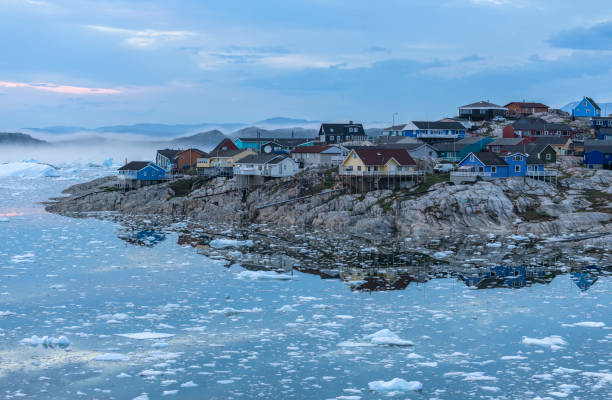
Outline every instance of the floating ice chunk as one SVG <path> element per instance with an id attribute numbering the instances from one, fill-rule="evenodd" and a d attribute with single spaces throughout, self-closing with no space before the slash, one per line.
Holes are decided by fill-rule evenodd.
<path id="1" fill-rule="evenodd" d="M 500 242 L 494 242 L 492 243 L 488 243 L 487 242 L 486 247 L 494 248 L 498 248 L 502 246 L 502 243 Z"/>
<path id="2" fill-rule="evenodd" d="M 153 344 L 152 347 L 157 348 L 159 349 L 168 347 L 168 343 L 166 342 L 157 342 Z"/>
<path id="3" fill-rule="evenodd" d="M 149 398 L 147 394 L 148 393 L 142 393 L 141 395 L 134 398 L 131 400 L 149 400 Z"/>
<path id="4" fill-rule="evenodd" d="M 255 313 L 260 312 L 263 310 L 261 308 L 257 308 L 257 307 L 250 309 L 237 309 L 229 307 L 219 310 L 213 310 L 209 311 L 209 314 L 218 315 L 222 314 L 223 315 L 227 316 L 231 316 L 244 313 Z"/>
<path id="5" fill-rule="evenodd" d="M 16 315 L 16 313 L 9 311 L 0 311 L 0 318 L 2 318 Z"/>
<path id="6" fill-rule="evenodd" d="M 244 246 L 251 247 L 253 246 L 253 240 L 246 240 L 242 241 L 233 239 L 225 239 L 221 238 L 219 239 L 215 239 L 210 242 L 209 245 L 214 248 L 221 249 L 231 247 L 240 247 Z"/>
<path id="7" fill-rule="evenodd" d="M 126 373 L 121 373 L 117 375 L 116 378 L 129 378 L 132 376 Z"/>
<path id="8" fill-rule="evenodd" d="M 137 375 L 144 376 L 158 376 L 163 374 L 163 371 L 153 370 L 145 370 L 141 372 Z"/>
<path id="9" fill-rule="evenodd" d="M 112 157 L 103 161 L 102 164 L 103 167 L 110 167 L 112 166 L 114 161 Z"/>
<path id="10" fill-rule="evenodd" d="M 593 378 L 598 379 L 598 382 L 592 386 L 592 389 L 597 390 L 601 389 L 607 386 L 612 385 L 612 372 L 584 372 L 580 375 Z"/>
<path id="11" fill-rule="evenodd" d="M 522 337 L 522 343 L 528 345 L 535 345 L 544 347 L 548 347 L 552 350 L 556 350 L 561 348 L 568 343 L 561 337 L 557 335 L 553 335 L 540 339 L 536 338 Z"/>
<path id="12" fill-rule="evenodd" d="M 382 393 L 388 392 L 399 391 L 418 391 L 422 389 L 422 383 L 418 381 L 407 381 L 401 378 L 395 378 L 389 381 L 377 381 L 369 382 L 368 385 L 370 390 Z"/>
<path id="13" fill-rule="evenodd" d="M 514 355 L 510 356 L 503 356 L 502 355 L 501 360 L 523 360 L 527 358 L 528 357 L 517 355 Z"/>
<path id="14" fill-rule="evenodd" d="M 67 337 L 61 336 L 58 338 L 46 336 L 40 337 L 34 335 L 30 338 L 25 338 L 21 340 L 21 344 L 25 345 L 29 345 L 33 347 L 40 345 L 47 347 L 52 347 L 57 346 L 61 348 L 65 348 L 69 346 L 70 342 Z"/>
<path id="15" fill-rule="evenodd" d="M 293 312 L 297 311 L 292 305 L 286 304 L 288 305 L 284 305 L 275 311 L 282 312 Z"/>
<path id="16" fill-rule="evenodd" d="M 151 339 L 160 339 L 167 338 L 175 336 L 174 334 L 165 333 L 151 332 L 141 332 L 137 333 L 133 333 L 115 334 L 115 336 L 119 336 L 127 338 L 140 340 Z"/>
<path id="17" fill-rule="evenodd" d="M 413 352 L 414 353 L 410 353 L 405 357 L 408 359 L 421 359 L 424 357 L 418 354 Z"/>
<path id="18" fill-rule="evenodd" d="M 199 385 L 192 381 L 188 381 L 180 385 L 181 387 L 186 388 L 191 388 L 196 387 Z"/>
<path id="19" fill-rule="evenodd" d="M 289 275 L 277 273 L 273 271 L 250 271 L 246 270 L 236 274 L 236 279 L 249 280 L 290 280 L 294 278 Z"/>
<path id="20" fill-rule="evenodd" d="M 497 381 L 498 378 L 485 375 L 485 373 L 480 371 L 472 372 L 464 372 L 460 371 L 458 372 L 450 372 L 444 373 L 443 377 L 463 377 L 463 381 Z"/>
<path id="21" fill-rule="evenodd" d="M 413 346 L 413 342 L 406 340 L 400 338 L 397 334 L 393 332 L 388 329 L 383 329 L 373 334 L 365 336 L 371 343 L 379 345 L 409 346 Z"/>
<path id="22" fill-rule="evenodd" d="M 174 395 L 178 393 L 178 390 L 166 390 L 168 391 L 163 391 L 162 394 L 164 396 L 170 395 Z"/>
<path id="23" fill-rule="evenodd" d="M 602 322 L 585 321 L 583 322 L 579 322 L 571 324 L 563 324 L 564 327 L 579 327 L 598 328 L 604 327 L 607 325 L 606 324 Z"/>
<path id="24" fill-rule="evenodd" d="M 433 257 L 437 259 L 443 259 L 453 254 L 453 251 L 448 250 L 446 251 L 440 251 L 433 254 Z"/>
<path id="25" fill-rule="evenodd" d="M 338 347 L 343 347 L 347 348 L 356 347 L 367 347 L 376 346 L 375 344 L 366 342 L 358 342 L 349 340 L 347 341 L 343 341 L 337 344 Z"/>
<path id="26" fill-rule="evenodd" d="M 119 353 L 104 353 L 93 358 L 94 361 L 125 361 L 129 359 L 126 355 Z"/>

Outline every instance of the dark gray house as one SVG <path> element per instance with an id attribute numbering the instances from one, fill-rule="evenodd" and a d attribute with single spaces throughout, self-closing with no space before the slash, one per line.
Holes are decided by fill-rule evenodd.
<path id="1" fill-rule="evenodd" d="M 326 144 L 337 144 L 346 142 L 365 141 L 368 139 L 362 124 L 350 121 L 346 124 L 342 123 L 322 123 L 319 130 L 319 141 Z"/>
<path id="2" fill-rule="evenodd" d="M 459 107 L 459 118 L 471 121 L 476 121 L 491 120 L 497 117 L 507 117 L 507 108 L 485 101 L 482 101 L 470 104 Z"/>

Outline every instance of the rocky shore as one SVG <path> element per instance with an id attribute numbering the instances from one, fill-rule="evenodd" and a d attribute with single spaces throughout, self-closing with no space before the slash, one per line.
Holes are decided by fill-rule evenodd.
<path id="1" fill-rule="evenodd" d="M 394 246 L 410 244 L 409 250 L 422 255 L 445 254 L 457 256 L 456 262 L 466 262 L 479 249 L 478 254 L 497 252 L 497 258 L 524 257 L 528 253 L 511 244 L 503 246 L 509 251 L 501 252 L 489 243 L 503 242 L 509 238 L 528 238 L 531 243 L 557 243 L 551 252 L 564 253 L 558 242 L 571 242 L 575 252 L 594 251 L 598 253 L 609 251 L 612 231 L 612 171 L 588 170 L 577 167 L 567 167 L 556 185 L 530 179 L 515 178 L 455 186 L 431 176 L 417 188 L 395 191 L 385 190 L 350 194 L 334 171 L 306 170 L 291 178 L 271 181 L 251 190 L 239 189 L 233 179 L 220 178 L 204 181 L 191 177 L 126 192 L 115 189 L 116 177 L 107 177 L 70 187 L 63 192 L 68 196 L 52 199 L 46 205 L 47 211 L 73 217 L 88 216 L 119 219 L 124 222 L 146 221 L 157 227 L 168 227 L 174 224 L 189 224 L 193 227 L 182 231 L 243 238 L 256 234 L 285 241 L 285 247 L 295 247 L 296 243 L 308 243 L 307 248 L 329 254 L 330 247 L 336 246 L 337 252 L 346 253 L 372 246 L 394 252 Z M 469 241 L 463 256 L 458 255 Z"/>

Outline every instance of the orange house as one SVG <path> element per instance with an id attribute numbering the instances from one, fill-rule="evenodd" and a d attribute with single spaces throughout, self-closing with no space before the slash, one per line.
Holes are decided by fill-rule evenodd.
<path id="1" fill-rule="evenodd" d="M 207 153 L 198 149 L 193 148 L 189 148 L 178 153 L 176 157 L 177 161 L 177 169 L 179 173 L 184 172 L 196 167 L 198 158 L 208 157 Z"/>

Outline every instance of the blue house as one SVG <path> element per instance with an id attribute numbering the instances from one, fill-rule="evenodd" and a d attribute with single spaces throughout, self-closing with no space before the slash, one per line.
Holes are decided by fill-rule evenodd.
<path id="1" fill-rule="evenodd" d="M 601 111 L 600 107 L 597 104 L 592 98 L 588 97 L 584 97 L 572 110 L 572 117 L 576 118 L 587 117 L 585 118 L 596 117 L 600 117 Z"/>
<path id="2" fill-rule="evenodd" d="M 612 129 L 612 116 L 608 116 L 610 117 L 593 117 L 591 120 L 591 127 L 596 131 L 598 131 L 602 129 Z"/>
<path id="3" fill-rule="evenodd" d="M 118 169 L 119 179 L 131 181 L 148 182 L 152 183 L 166 179 L 166 171 L 154 163 L 147 161 L 132 161 Z"/>
<path id="4" fill-rule="evenodd" d="M 612 169 L 612 141 L 608 140 L 589 140 L 584 142 L 584 148 L 583 163 L 587 168 L 594 169 Z"/>
<path id="5" fill-rule="evenodd" d="M 489 152 L 478 152 L 468 154 L 463 160 L 459 162 L 459 172 L 465 171 L 473 173 L 483 178 L 502 178 L 515 177 L 538 176 L 544 173 L 544 162 L 536 157 L 520 153 L 516 153 L 500 156 L 498 154 Z"/>
<path id="6" fill-rule="evenodd" d="M 598 140 L 603 140 L 612 141 L 612 128 L 601 128 L 597 130 Z"/>

